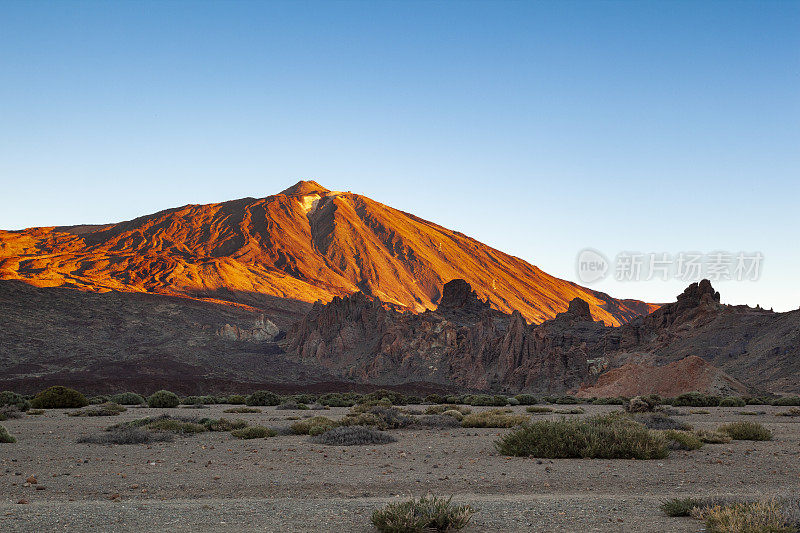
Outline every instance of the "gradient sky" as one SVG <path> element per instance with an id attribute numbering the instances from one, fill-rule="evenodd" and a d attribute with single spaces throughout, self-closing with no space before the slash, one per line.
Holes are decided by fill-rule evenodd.
<path id="1" fill-rule="evenodd" d="M 718 283 L 724 301 L 795 310 L 800 298 L 800 2 L 152 2 L 2 2 L 0 10 L 0 229 L 120 221 L 174 206 L 273 194 L 301 179 L 314 179 L 329 188 L 357 192 L 462 232 L 533 263 L 552 274 L 576 281 L 575 258 L 580 249 L 591 246 L 612 257 L 619 252 L 760 251 L 765 255 L 760 281 Z M 678 281 L 619 282 L 609 279 L 590 286 L 617 296 L 670 302 L 686 283 Z"/>

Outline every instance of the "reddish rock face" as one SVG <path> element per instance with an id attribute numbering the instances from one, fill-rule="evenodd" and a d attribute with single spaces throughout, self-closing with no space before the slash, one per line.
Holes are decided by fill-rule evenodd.
<path id="1" fill-rule="evenodd" d="M 578 296 L 588 303 L 594 318 L 616 326 L 657 307 L 637 300 L 619 300 L 549 275 L 521 259 L 503 253 L 466 236 L 354 193 L 329 190 L 313 181 L 302 181 L 278 194 L 262 198 L 248 198 L 215 204 L 182 206 L 121 223 L 98 226 L 49 227 L 0 232 L 0 280 L 21 280 L 40 287 L 62 286 L 83 290 L 141 292 L 246 304 L 267 311 L 283 302 L 329 301 L 361 291 L 384 302 L 416 312 L 436 309 L 444 283 L 462 278 L 481 299 L 490 299 L 492 308 L 508 313 L 518 309 L 529 322 L 540 323 L 567 309 L 568 302 Z M 453 288 L 452 297 L 468 297 L 463 286 Z"/>

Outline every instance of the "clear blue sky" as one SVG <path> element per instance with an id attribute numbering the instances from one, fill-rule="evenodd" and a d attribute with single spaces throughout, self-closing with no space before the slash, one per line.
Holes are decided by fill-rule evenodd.
<path id="1" fill-rule="evenodd" d="M 273 194 L 302 178 L 312 178 L 332 189 L 352 190 L 450 227 L 525 259 L 558 276 L 576 281 L 574 262 L 578 250 L 589 246 L 605 252 L 761 251 L 765 256 L 761 281 L 720 283 L 724 301 L 795 310 L 800 300 L 800 2 L 318 2 L 5 2 L 0 7 L 0 228 L 120 221 L 173 206 Z M 617 296 L 670 302 L 686 283 L 676 281 L 625 283 L 608 280 L 591 285 Z"/>

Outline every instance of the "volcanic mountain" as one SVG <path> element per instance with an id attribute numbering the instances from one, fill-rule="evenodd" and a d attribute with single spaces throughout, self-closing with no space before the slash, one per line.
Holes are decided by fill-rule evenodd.
<path id="1" fill-rule="evenodd" d="M 42 227 L 16 231 L 0 231 L 0 280 L 20 280 L 39 287 L 64 287 L 96 292 L 118 291 L 157 294 L 244 305 L 278 314 L 282 310 L 297 319 L 297 311 L 318 300 L 326 301 L 358 292 L 380 299 L 385 305 L 419 312 L 437 308 L 443 284 L 453 279 L 463 279 L 495 309 L 507 313 L 518 310 L 528 322 L 540 323 L 566 310 L 570 301 L 577 297 L 588 303 L 592 316 L 608 325 L 621 325 L 658 307 L 637 300 L 619 300 L 550 275 L 523 260 L 498 251 L 471 238 L 357 194 L 330 190 L 312 181 L 302 181 L 280 193 L 262 199 L 247 198 L 209 205 L 187 205 L 115 224 L 96 226 Z"/>

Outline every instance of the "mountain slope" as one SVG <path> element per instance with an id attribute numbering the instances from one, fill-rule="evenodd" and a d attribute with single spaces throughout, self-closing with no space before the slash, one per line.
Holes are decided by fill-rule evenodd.
<path id="1" fill-rule="evenodd" d="M 577 297 L 589 303 L 593 317 L 615 326 L 652 311 L 656 306 L 633 300 L 620 300 L 551 276 L 523 260 L 498 251 L 466 236 L 356 194 L 329 190 L 312 181 L 302 181 L 281 193 L 261 199 L 248 198 L 216 204 L 184 206 L 112 225 L 35 228 L 19 231 L 0 231 L 0 280 L 21 280 L 40 287 L 62 286 L 94 291 L 116 290 L 192 297 L 261 306 L 269 296 L 308 303 L 362 291 L 387 303 L 419 312 L 436 308 L 442 285 L 452 279 L 463 278 L 496 309 L 509 313 L 517 309 L 528 321 L 539 323 L 567 309 L 568 302 Z"/>

